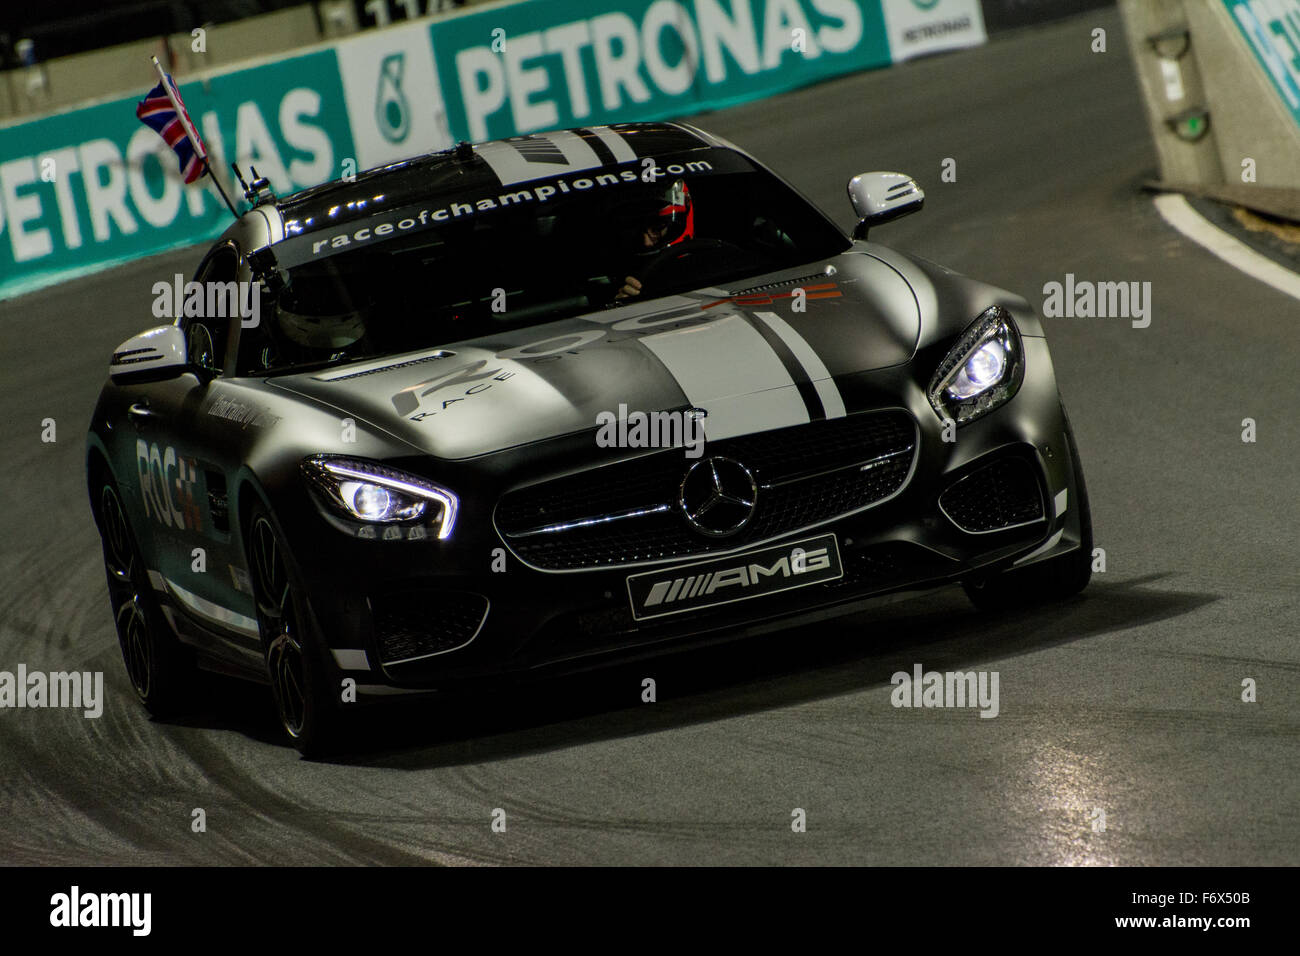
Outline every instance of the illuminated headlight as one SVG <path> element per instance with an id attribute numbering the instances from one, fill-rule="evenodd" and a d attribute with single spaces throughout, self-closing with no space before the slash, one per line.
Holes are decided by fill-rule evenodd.
<path id="1" fill-rule="evenodd" d="M 950 419 L 960 425 L 974 420 L 1002 405 L 1016 394 L 1023 379 L 1023 356 L 1020 337 L 1011 315 L 1003 308 L 996 306 L 987 310 L 969 326 L 936 370 L 928 391 L 930 402 L 941 419 Z"/>
<path id="2" fill-rule="evenodd" d="M 423 478 L 386 467 L 377 463 L 340 457 L 318 456 L 306 460 L 301 464 L 304 474 L 319 496 L 340 516 L 365 523 L 382 524 L 417 522 L 435 528 L 439 539 L 449 538 L 459 509 L 456 494 Z"/>

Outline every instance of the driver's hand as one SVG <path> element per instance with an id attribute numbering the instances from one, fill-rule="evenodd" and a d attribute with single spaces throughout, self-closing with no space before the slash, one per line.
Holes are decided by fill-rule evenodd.
<path id="1" fill-rule="evenodd" d="M 624 284 L 620 289 L 615 296 L 615 300 L 625 299 L 630 297 L 639 296 L 642 288 L 641 282 L 636 278 L 632 276 L 627 276 L 624 280 Z"/>

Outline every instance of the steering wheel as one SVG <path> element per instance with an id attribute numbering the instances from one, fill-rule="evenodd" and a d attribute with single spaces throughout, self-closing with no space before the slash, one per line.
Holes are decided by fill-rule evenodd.
<path id="1" fill-rule="evenodd" d="M 724 240 L 702 238 L 687 240 L 659 251 L 646 261 L 635 276 L 642 284 L 641 297 L 645 297 L 647 289 L 651 287 L 667 273 L 671 264 L 682 258 L 700 253 L 708 254 L 723 251 L 742 252 L 739 246 Z"/>

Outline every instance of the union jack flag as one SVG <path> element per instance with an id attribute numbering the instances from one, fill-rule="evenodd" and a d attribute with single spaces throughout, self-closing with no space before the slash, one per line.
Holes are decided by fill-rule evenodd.
<path id="1" fill-rule="evenodd" d="M 162 79 L 137 106 L 136 117 L 161 135 L 167 144 L 177 155 L 185 184 L 193 183 L 204 174 L 206 153 L 202 141 L 193 125 L 181 99 L 179 91 L 170 75 L 159 70 Z"/>

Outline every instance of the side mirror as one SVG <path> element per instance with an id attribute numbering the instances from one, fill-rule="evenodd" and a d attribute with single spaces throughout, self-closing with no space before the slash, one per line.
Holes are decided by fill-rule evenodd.
<path id="1" fill-rule="evenodd" d="M 847 191 L 859 221 L 853 233 L 853 239 L 866 239 L 870 228 L 893 220 L 921 209 L 924 202 L 924 193 L 914 179 L 904 174 L 892 172 L 868 172 L 856 176 L 849 181 Z"/>
<path id="2" fill-rule="evenodd" d="M 165 325 L 148 330 L 127 340 L 115 350 L 111 360 L 109 372 L 114 381 L 129 380 L 134 381 L 159 380 L 174 377 L 187 369 L 189 364 L 184 333 L 174 325 Z"/>

